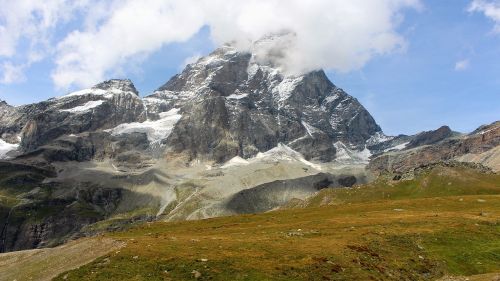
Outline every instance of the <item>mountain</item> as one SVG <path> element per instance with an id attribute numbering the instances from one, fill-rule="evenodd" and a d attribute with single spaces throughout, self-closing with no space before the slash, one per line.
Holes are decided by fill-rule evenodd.
<path id="1" fill-rule="evenodd" d="M 96 133 L 107 138 L 146 133 L 151 150 L 155 144 L 161 143 L 168 154 L 175 156 L 186 156 L 189 161 L 204 159 L 222 163 L 234 157 L 249 158 L 283 144 L 302 154 L 305 158 L 325 162 L 333 160 L 346 149 L 360 151 L 365 149 L 367 140 L 383 133 L 369 113 L 358 101 L 330 82 L 322 70 L 299 76 L 285 76 L 279 69 L 253 61 L 251 54 L 238 52 L 227 46 L 190 65 L 180 74 L 174 77 L 152 94 L 143 99 L 139 98 L 134 86 L 129 80 L 112 80 L 97 85 L 92 88 L 40 103 L 14 108 L 4 104 L 1 118 L 0 133 L 7 142 L 19 144 L 21 154 L 50 149 L 47 145 L 59 147 L 63 136 L 74 136 L 92 142 L 91 148 L 95 155 L 70 155 L 68 160 L 88 160 L 95 157 L 115 157 L 107 153 L 101 153 L 105 145 L 93 143 L 92 137 L 78 135 L 85 133 Z M 165 122 L 170 124 L 168 130 L 163 126 Z"/>
<path id="2" fill-rule="evenodd" d="M 323 71 L 319 71 L 300 76 L 285 76 L 271 65 L 262 65 L 255 62 L 250 54 L 237 52 L 227 45 L 186 68 L 183 72 L 172 79 L 144 100 L 155 100 L 167 109 L 176 108 L 185 113 L 176 126 L 168 140 L 169 152 L 187 154 L 190 159 L 205 158 L 223 162 L 237 156 L 248 158 L 271 149 L 282 143 L 303 154 L 305 158 L 326 162 L 335 159 L 337 154 L 336 142 L 342 143 L 352 149 L 361 150 L 365 149 L 365 142 L 381 130 L 367 110 L 355 99 L 330 82 Z"/>
<path id="3" fill-rule="evenodd" d="M 496 171 L 500 171 L 500 122 L 497 121 L 489 125 L 482 126 L 470 134 L 463 135 L 454 133 L 447 127 L 442 127 L 434 131 L 425 132 L 418 134 L 398 150 L 393 150 L 373 158 L 368 166 L 369 169 L 377 173 L 384 172 L 399 173 L 397 174 L 405 173 L 420 166 L 446 161 L 455 160 L 467 162 L 473 162 L 482 164 Z"/>
<path id="4" fill-rule="evenodd" d="M 0 101 L 0 234 L 0 252 L 56 245 L 73 238 L 118 229 L 135 222 L 155 220 L 188 220 L 266 211 L 281 207 L 296 199 L 303 200 L 323 189 L 347 187 L 372 181 L 375 175 L 383 172 L 400 173 L 417 165 L 446 160 L 478 161 L 491 167 L 498 158 L 499 132 L 495 124 L 468 135 L 461 135 L 446 127 L 412 136 L 386 136 L 370 114 L 357 100 L 333 84 L 321 70 L 301 75 L 291 75 L 274 64 L 272 59 L 256 55 L 260 41 L 248 52 L 240 52 L 228 44 L 190 65 L 151 94 L 142 98 L 130 80 L 110 80 L 86 89 L 38 103 L 14 107 Z"/>

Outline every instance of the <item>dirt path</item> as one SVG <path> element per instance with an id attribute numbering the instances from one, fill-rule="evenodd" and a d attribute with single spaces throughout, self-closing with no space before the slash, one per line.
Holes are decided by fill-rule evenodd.
<path id="1" fill-rule="evenodd" d="M 29 280 L 50 280 L 61 273 L 73 269 L 90 262 L 96 258 L 101 256 L 111 251 L 116 250 L 124 246 L 124 243 L 108 238 L 90 238 L 80 239 L 58 247 L 54 248 L 39 249 L 22 251 L 0 254 L 0 281 L 7 280 L 11 281 L 14 280 L 20 281 Z"/>

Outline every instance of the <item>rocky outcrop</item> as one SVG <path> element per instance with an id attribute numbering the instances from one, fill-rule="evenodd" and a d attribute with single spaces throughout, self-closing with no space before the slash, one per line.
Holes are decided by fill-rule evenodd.
<path id="1" fill-rule="evenodd" d="M 330 174 L 320 173 L 315 175 L 288 180 L 280 180 L 267 183 L 248 189 L 236 193 L 227 203 L 227 208 L 236 213 L 256 213 L 268 211 L 285 205 L 292 200 L 298 198 L 304 198 L 313 194 L 322 189 L 340 187 L 350 187 L 356 184 L 366 183 L 366 178 L 358 178 L 352 175 L 336 176 Z"/>
<path id="2" fill-rule="evenodd" d="M 413 137 L 409 143 L 406 147 L 407 149 L 412 148 L 414 148 L 420 146 L 433 144 L 441 141 L 453 136 L 453 131 L 447 126 L 443 126 L 433 131 L 428 131 L 420 133 Z"/>
<path id="3" fill-rule="evenodd" d="M 88 182 L 63 183 L 51 182 L 46 180 L 56 175 L 56 171 L 42 169 L 34 166 L 0 162 L 0 185 L 5 201 L 0 202 L 0 252 L 37 248 L 57 245 L 70 239 L 81 235 L 80 230 L 85 226 L 104 219 L 116 210 L 127 191 L 120 188 L 106 187 Z"/>
<path id="4" fill-rule="evenodd" d="M 403 173 L 420 166 L 452 160 L 467 154 L 480 154 L 494 149 L 500 145 L 500 123 L 496 122 L 490 125 L 465 136 L 446 138 L 434 144 L 421 146 L 411 149 L 394 152 L 389 152 L 372 159 L 367 168 L 378 173 L 386 171 L 391 172 Z M 421 137 L 433 134 L 425 133 L 420 135 L 416 142 L 417 143 L 429 138 Z M 436 139 L 442 138 L 442 133 L 438 133 Z M 445 135 L 449 134 L 450 130 L 444 129 Z M 432 135 L 430 139 L 434 139 Z"/>
<path id="5" fill-rule="evenodd" d="M 24 151 L 31 151 L 42 145 L 47 144 L 63 135 L 78 134 L 84 132 L 88 132 L 113 128 L 120 124 L 139 121 L 144 121 L 146 117 L 143 104 L 137 93 L 133 85 L 130 81 L 112 80 L 100 84 L 90 89 L 75 93 L 56 99 L 49 101 L 50 105 L 45 108 L 39 108 L 36 112 L 31 114 L 29 119 L 24 126 L 20 134 L 21 140 L 21 146 Z"/>

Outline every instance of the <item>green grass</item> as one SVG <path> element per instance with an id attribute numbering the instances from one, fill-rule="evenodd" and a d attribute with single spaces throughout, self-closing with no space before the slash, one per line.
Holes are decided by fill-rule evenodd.
<path id="1" fill-rule="evenodd" d="M 87 226 L 83 228 L 83 232 L 98 233 L 114 228 L 127 229 L 141 223 L 139 219 L 137 219 L 137 222 L 134 222 L 137 218 L 145 216 L 153 216 L 157 212 L 155 209 L 147 207 L 148 208 L 144 208 L 133 210 L 133 211 L 116 214 L 106 220 L 102 220 L 95 223 Z"/>
<path id="2" fill-rule="evenodd" d="M 446 267 L 450 273 L 458 275 L 471 275 L 498 271 L 500 263 L 500 224 L 482 224 L 470 228 L 465 231 L 462 229 L 451 229 L 440 232 L 427 235 L 424 240 L 427 242 L 423 245 L 431 255 L 437 257 L 446 262 Z"/>
<path id="3" fill-rule="evenodd" d="M 495 174 L 483 174 L 474 170 L 463 168 L 458 168 L 436 167 L 436 168 L 418 176 L 414 179 L 394 182 L 382 177 L 362 188 L 340 189 L 326 189 L 321 191 L 315 196 L 307 200 L 306 206 L 319 206 L 327 204 L 338 204 L 384 200 L 414 199 L 419 198 L 427 198 L 449 196 L 472 195 L 485 195 L 498 194 L 500 187 L 500 176 Z"/>

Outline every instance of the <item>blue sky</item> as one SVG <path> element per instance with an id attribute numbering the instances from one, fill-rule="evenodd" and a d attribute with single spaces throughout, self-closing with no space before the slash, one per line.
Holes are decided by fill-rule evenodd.
<path id="1" fill-rule="evenodd" d="M 419 7 L 401 7 L 390 11 L 401 19 L 389 28 L 405 41 L 399 48 L 391 48 L 372 54 L 363 63 L 350 63 L 347 70 L 339 65 L 337 56 L 329 57 L 324 67 L 332 82 L 360 100 L 367 107 L 386 134 L 411 134 L 424 130 L 434 129 L 445 124 L 456 130 L 464 132 L 471 131 L 480 125 L 500 119 L 500 33 L 497 28 L 500 21 L 500 1 L 446 0 L 432 1 L 420 1 Z M 130 78 L 143 95 L 147 95 L 167 81 L 172 76 L 181 71 L 182 67 L 189 58 L 209 53 L 232 32 L 238 35 L 238 30 L 222 29 L 215 23 L 200 22 L 194 26 L 179 24 L 180 31 L 173 35 L 176 30 L 160 34 L 164 41 L 152 40 L 151 44 L 140 46 L 136 49 L 113 47 L 123 52 L 116 60 L 105 66 L 101 75 L 90 74 L 86 80 L 72 79 L 61 88 L 61 79 L 55 81 L 54 72 L 63 66 L 63 72 L 70 67 L 82 68 L 86 61 L 73 61 L 66 65 L 61 64 L 65 54 L 75 48 L 71 44 L 66 51 L 61 46 L 61 42 L 67 42 L 68 35 L 77 30 L 93 31 L 103 29 L 101 25 L 109 21 L 110 14 L 94 15 L 90 24 L 88 10 L 71 7 L 72 17 L 53 20 L 46 29 L 36 30 L 44 36 L 33 35 L 29 29 L 20 29 L 19 25 L 13 27 L 26 35 L 16 39 L 15 51 L 9 55 L 7 49 L 2 56 L 0 40 L 0 65 L 4 65 L 0 87 L 0 98 L 14 105 L 24 104 L 44 100 L 82 87 L 99 79 Z M 6 78 L 6 64 L 23 67 Z M 0 12 L 0 27 L 8 22 L 4 12 Z M 91 50 L 83 49 L 79 54 L 96 54 Z M 473 2 L 480 4 L 474 11 L 470 10 Z M 328 27 L 320 31 L 328 33 Z M 193 18 L 200 16 L 193 13 Z"/>

